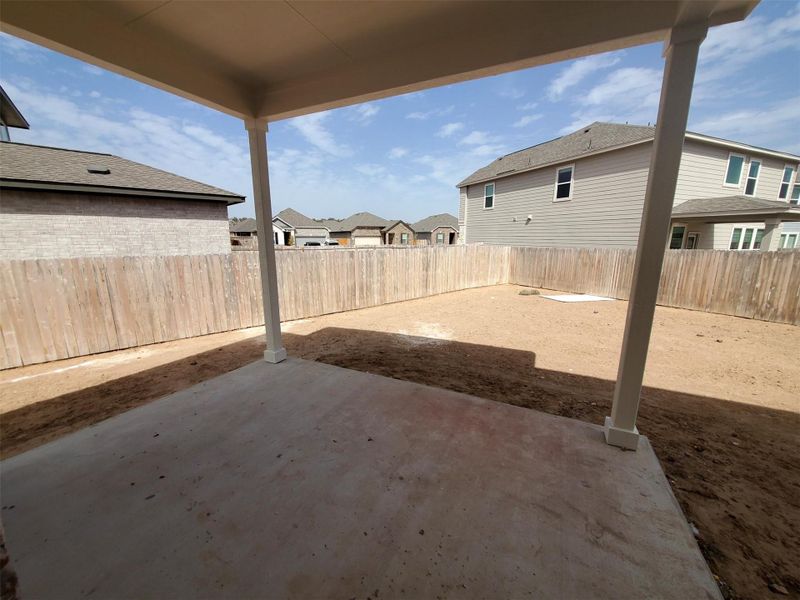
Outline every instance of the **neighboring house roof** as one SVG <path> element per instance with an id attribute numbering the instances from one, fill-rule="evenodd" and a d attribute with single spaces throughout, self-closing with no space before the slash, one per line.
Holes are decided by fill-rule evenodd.
<path id="1" fill-rule="evenodd" d="M 29 124 L 2 87 L 0 85 L 0 122 L 4 123 L 7 127 L 12 127 L 16 128 L 29 129 Z"/>
<path id="2" fill-rule="evenodd" d="M 384 228 L 390 221 L 368 212 L 361 212 L 353 215 L 328 227 L 331 231 L 342 232 L 351 232 L 357 228 Z"/>
<path id="3" fill-rule="evenodd" d="M 404 221 L 402 220 L 395 220 L 394 221 L 390 221 L 387 225 L 382 228 L 382 231 L 388 231 L 390 230 L 399 224 L 402 224 L 413 231 L 413 227 Z"/>
<path id="4" fill-rule="evenodd" d="M 240 221 L 230 224 L 230 232 L 235 233 L 250 233 L 257 232 L 257 223 L 255 219 L 251 218 L 247 218 Z"/>
<path id="5" fill-rule="evenodd" d="M 316 221 L 291 208 L 287 208 L 279 212 L 273 219 L 277 218 L 294 228 L 323 228 L 324 226 L 318 221 Z"/>
<path id="6" fill-rule="evenodd" d="M 444 213 L 440 214 L 434 215 L 425 218 L 412 225 L 412 229 L 416 232 L 421 233 L 425 233 L 432 232 L 434 229 L 442 227 L 450 227 L 457 231 L 459 230 L 458 218 L 448 213 Z"/>
<path id="7" fill-rule="evenodd" d="M 692 199 L 675 206 L 672 212 L 673 219 L 678 218 L 703 217 L 739 217 L 750 216 L 779 215 L 785 220 L 787 216 L 792 220 L 800 220 L 800 207 L 786 202 L 738 195 L 726 197 Z"/>
<path id="8" fill-rule="evenodd" d="M 146 196 L 163 198 L 226 201 L 229 205 L 243 202 L 245 197 L 206 184 L 109 154 L 98 153 L 7 142 L 0 144 L 0 186 L 8 188 L 19 188 L 47 190 L 80 191 L 94 193 Z"/>
<path id="9" fill-rule="evenodd" d="M 479 169 L 458 184 L 458 188 L 480 182 L 485 182 L 552 165 L 571 161 L 594 154 L 650 141 L 654 138 L 655 127 L 611 123 L 595 122 L 569 134 L 501 157 Z M 687 132 L 685 138 L 723 146 L 773 156 L 795 162 L 800 161 L 800 157 L 794 155 L 695 133 Z"/>

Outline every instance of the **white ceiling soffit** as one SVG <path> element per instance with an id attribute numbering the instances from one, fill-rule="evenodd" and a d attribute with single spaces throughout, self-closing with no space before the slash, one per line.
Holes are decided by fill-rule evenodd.
<path id="1" fill-rule="evenodd" d="M 2 0 L 0 30 L 166 90 L 236 116 L 279 119 L 393 95 L 665 39 L 668 29 L 677 24 L 707 19 L 712 26 L 744 19 L 759 0 L 695 0 L 528 2 L 485 1 L 377 2 L 276 1 L 272 2 L 119 0 L 115 2 Z"/>

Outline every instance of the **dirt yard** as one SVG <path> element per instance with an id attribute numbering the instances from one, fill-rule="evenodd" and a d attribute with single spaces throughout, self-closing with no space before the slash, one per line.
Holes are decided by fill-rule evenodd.
<path id="1" fill-rule="evenodd" d="M 657 309 L 638 429 L 650 438 L 683 509 L 695 528 L 702 549 L 727 598 L 800 597 L 800 328 L 677 309 Z M 516 285 L 464 291 L 430 298 L 283 324 L 286 348 L 294 356 L 441 387 L 600 424 L 609 412 L 627 304 L 620 301 L 568 304 L 520 294 Z M 256 360 L 264 350 L 259 328 L 0 372 L 0 418 L 2 422 L 2 456 L 10 456 L 128 409 Z"/>

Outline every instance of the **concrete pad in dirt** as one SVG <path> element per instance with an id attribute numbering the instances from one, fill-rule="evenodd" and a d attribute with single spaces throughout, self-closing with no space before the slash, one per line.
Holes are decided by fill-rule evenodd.
<path id="1" fill-rule="evenodd" d="M 600 427 L 439 389 L 296 359 L 276 365 L 257 362 L 2 462 L 2 497 L 7 540 L 25 598 L 195 598 L 199 597 L 340 598 L 360 597 L 719 598 L 719 593 L 647 440 L 642 438 L 638 452 L 624 452 L 604 444 Z"/>

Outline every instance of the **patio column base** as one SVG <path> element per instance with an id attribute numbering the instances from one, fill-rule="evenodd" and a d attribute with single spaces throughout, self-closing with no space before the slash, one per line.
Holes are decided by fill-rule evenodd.
<path id="1" fill-rule="evenodd" d="M 264 361 L 275 364 L 281 362 L 287 358 L 287 351 L 283 348 L 279 348 L 275 350 L 266 349 L 264 353 Z"/>
<path id="2" fill-rule="evenodd" d="M 604 433 L 607 444 L 630 450 L 637 450 L 640 435 L 637 428 L 634 426 L 632 431 L 615 427 L 610 416 L 605 416 Z"/>

